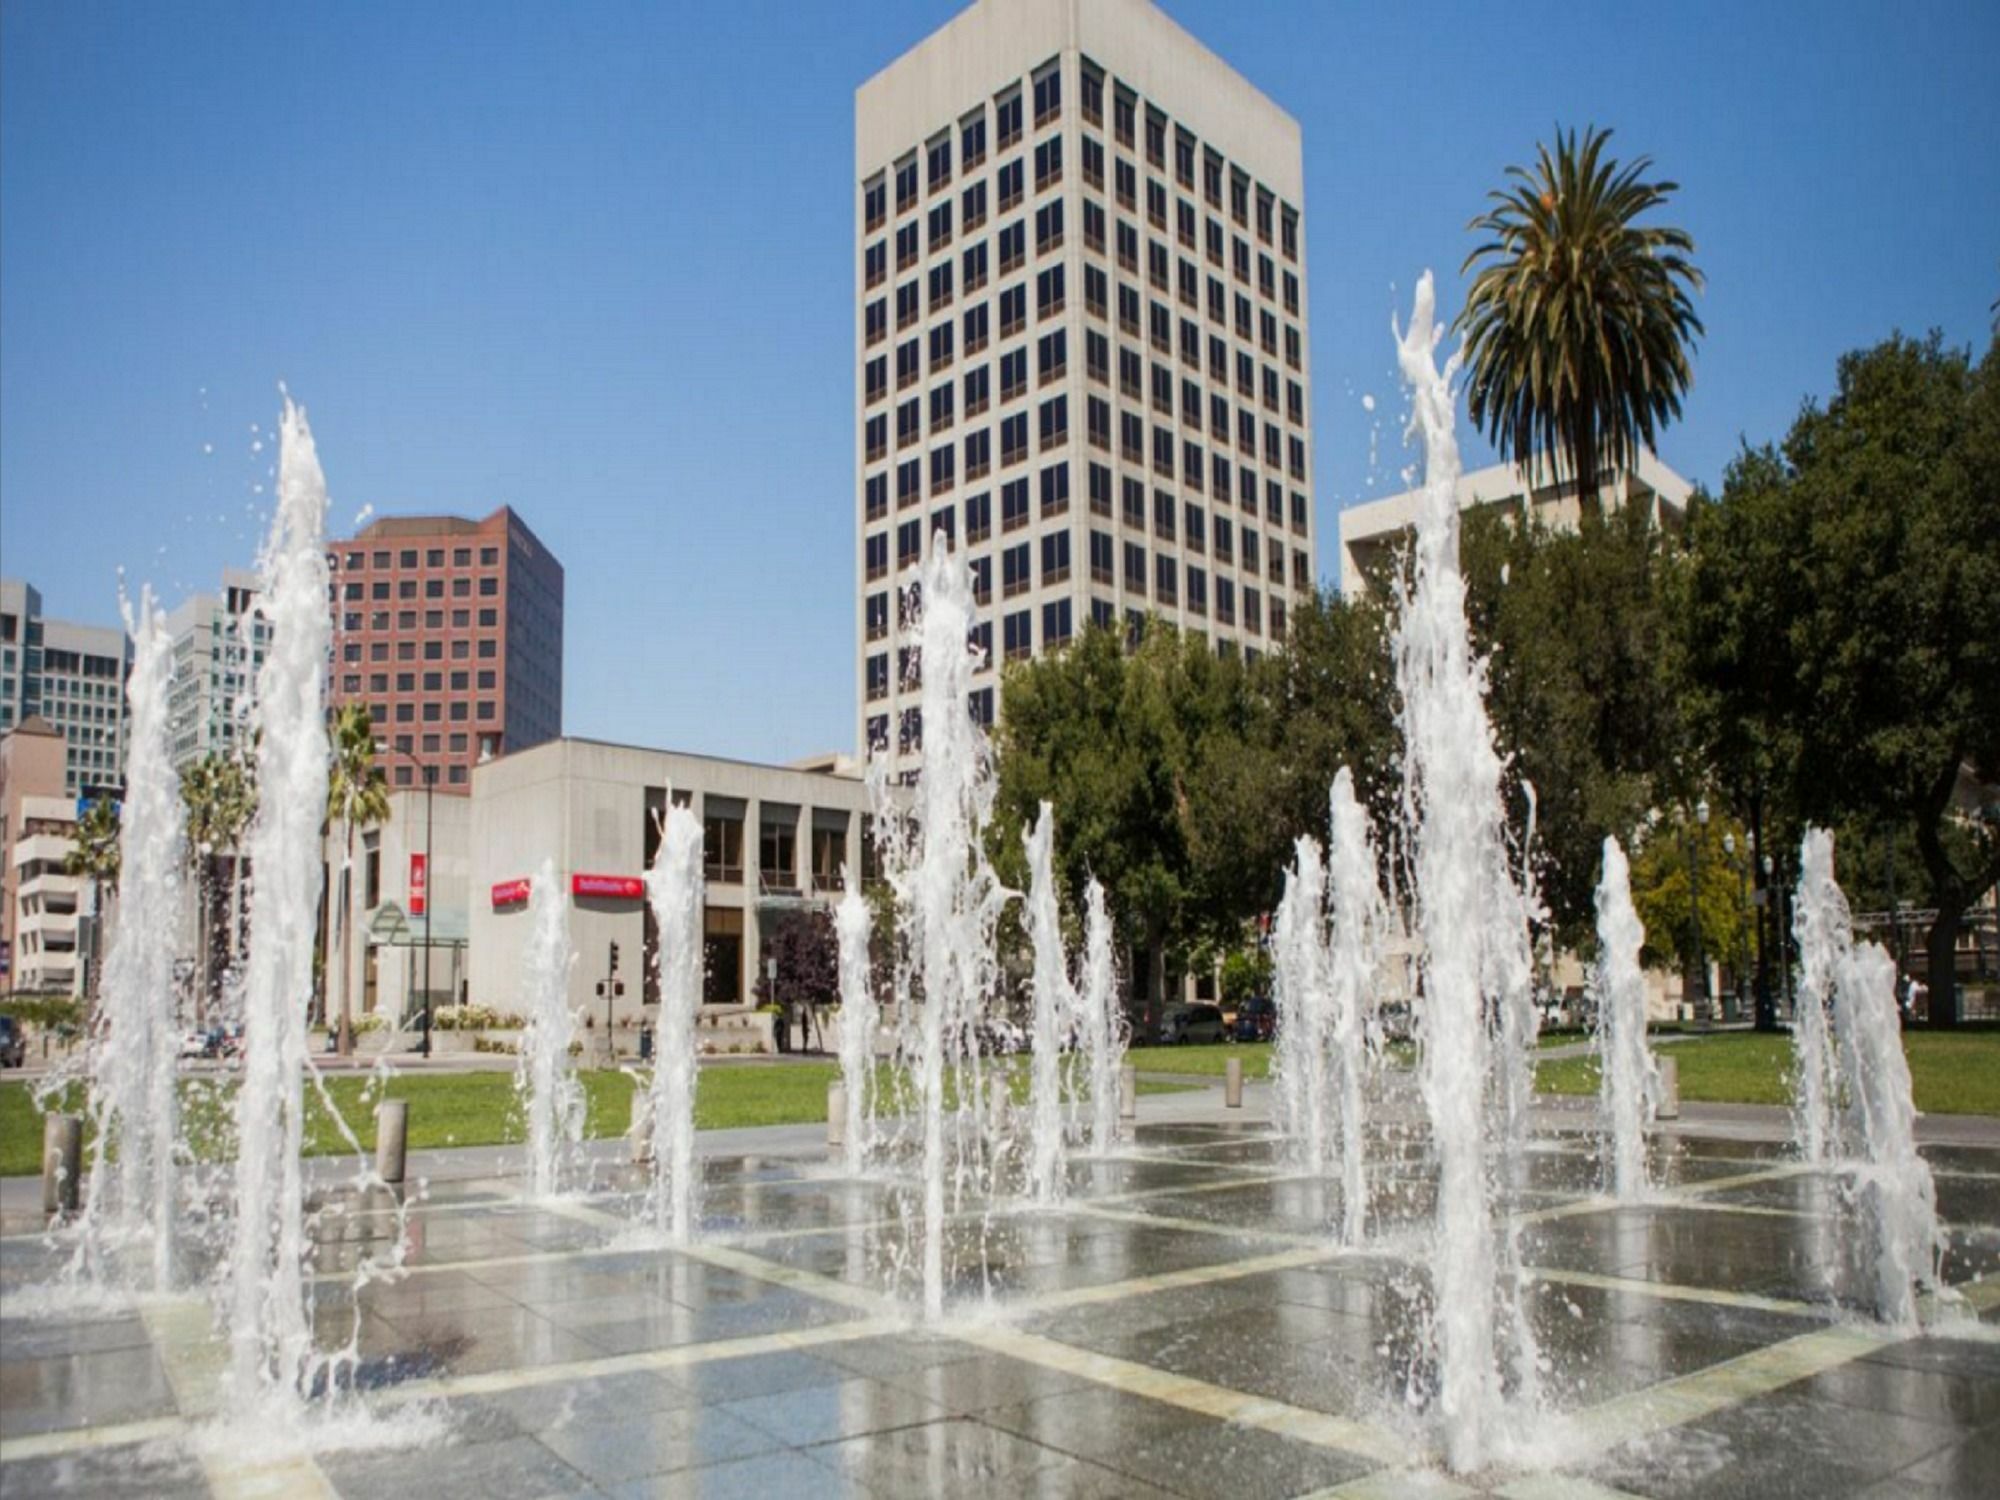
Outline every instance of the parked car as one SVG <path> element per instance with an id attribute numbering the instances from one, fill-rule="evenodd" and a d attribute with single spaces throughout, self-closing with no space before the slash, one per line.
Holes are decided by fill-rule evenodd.
<path id="1" fill-rule="evenodd" d="M 1272 1040 L 1276 1031 L 1277 1013 L 1274 1000 L 1266 996 L 1256 996 L 1247 1000 L 1239 1007 L 1232 1030 L 1233 1039 L 1240 1042 L 1262 1042 Z"/>
<path id="2" fill-rule="evenodd" d="M 26 1041 L 24 1029 L 14 1016 L 0 1015 L 0 1067 L 24 1067 L 26 1054 Z"/>
<path id="3" fill-rule="evenodd" d="M 1197 1043 L 1219 1043 L 1225 1040 L 1226 1030 L 1220 1009 L 1211 1003 L 1168 1006 L 1163 1014 L 1157 1032 L 1158 1044 L 1175 1045 Z"/>

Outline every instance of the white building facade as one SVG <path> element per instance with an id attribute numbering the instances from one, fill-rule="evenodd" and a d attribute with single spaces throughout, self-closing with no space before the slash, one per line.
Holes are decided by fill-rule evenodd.
<path id="1" fill-rule="evenodd" d="M 270 627 L 258 606 L 260 582 L 254 573 L 230 568 L 224 572 L 221 592 L 191 595 L 167 615 L 167 629 L 172 642 L 172 674 L 169 696 L 170 754 L 177 769 L 212 753 L 231 754 L 243 743 L 254 682 L 268 648 Z"/>
<path id="2" fill-rule="evenodd" d="M 568 907 L 569 934 L 576 961 L 570 977 L 570 1002 L 601 1037 L 606 1026 L 631 1036 L 618 1050 L 635 1049 L 637 1030 L 655 1018 L 655 932 L 643 885 L 668 807 L 686 804 L 705 828 L 704 1020 L 742 1019 L 755 1007 L 769 933 L 790 914 L 826 908 L 842 894 L 844 866 L 863 879 L 871 869 L 867 785 L 845 761 L 773 766 L 564 737 L 478 765 L 473 773 L 468 836 L 469 1001 L 520 1014 L 520 978 L 532 924 L 528 899 L 539 868 L 549 859 Z M 597 983 L 610 978 L 612 945 L 617 945 L 623 994 L 599 995 Z"/>
<path id="3" fill-rule="evenodd" d="M 1341 591 L 1349 597 L 1384 587 L 1414 535 L 1423 491 L 1410 490 L 1342 510 L 1338 521 L 1341 550 Z M 1456 496 L 1461 512 L 1497 506 L 1553 529 L 1575 529 L 1582 513 L 1576 486 L 1543 473 L 1531 477 L 1514 464 L 1500 464 L 1460 475 Z M 1635 466 L 1605 472 L 1599 486 L 1596 503 L 1607 513 L 1635 504 L 1645 507 L 1655 528 L 1677 533 L 1684 523 L 1692 486 L 1649 450 L 1642 450 Z"/>
<path id="4" fill-rule="evenodd" d="M 938 533 L 968 554 L 986 659 L 969 706 L 986 723 L 996 716 L 999 664 L 1061 648 L 1090 621 L 1130 629 L 1149 612 L 1232 651 L 1260 652 L 1285 639 L 1288 608 L 1313 586 L 1314 535 L 1302 154 L 1298 124 L 1146 0 L 981 0 L 863 85 L 856 94 L 856 677 L 859 744 L 913 767 L 922 747 L 913 634 L 905 629 L 905 592 Z"/>

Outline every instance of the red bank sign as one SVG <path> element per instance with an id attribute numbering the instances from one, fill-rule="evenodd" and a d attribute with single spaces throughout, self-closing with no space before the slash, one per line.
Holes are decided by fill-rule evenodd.
<path id="1" fill-rule="evenodd" d="M 496 909 L 525 904 L 530 897 L 530 881 L 526 878 L 518 878 L 494 884 L 491 888 L 491 903 Z"/>
<path id="2" fill-rule="evenodd" d="M 411 916 L 425 915 L 427 896 L 427 855 L 418 851 L 409 855 L 408 911 Z"/>
<path id="3" fill-rule="evenodd" d="M 583 873 L 577 873 L 572 875 L 571 886 L 573 896 L 618 899 L 642 899 L 645 893 L 643 879 L 636 877 Z"/>

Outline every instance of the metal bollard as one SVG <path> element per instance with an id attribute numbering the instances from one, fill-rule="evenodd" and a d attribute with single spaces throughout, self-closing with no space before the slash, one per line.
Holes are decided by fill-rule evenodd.
<path id="1" fill-rule="evenodd" d="M 827 1118 L 826 1143 L 831 1149 L 844 1146 L 846 1115 L 846 1091 L 843 1084 L 830 1084 L 827 1093 Z"/>
<path id="2" fill-rule="evenodd" d="M 1237 1057 L 1229 1057 L 1225 1063 L 1225 1108 L 1238 1109 L 1242 1107 L 1243 1087 L 1243 1071 L 1242 1060 Z"/>
<path id="3" fill-rule="evenodd" d="M 630 1147 L 630 1160 L 636 1164 L 647 1164 L 653 1159 L 653 1141 L 651 1099 L 649 1091 L 635 1086 L 631 1100 Z"/>
<path id="4" fill-rule="evenodd" d="M 408 1100 L 385 1099 L 377 1107 L 376 1173 L 384 1183 L 399 1187 L 405 1179 L 408 1109 Z"/>
<path id="5" fill-rule="evenodd" d="M 1119 1119 L 1127 1121 L 1136 1120 L 1137 1079 L 1135 1066 L 1127 1065 L 1121 1068 L 1119 1082 Z"/>
<path id="6" fill-rule="evenodd" d="M 1661 1120 L 1678 1120 L 1680 1116 L 1680 1099 L 1678 1083 L 1678 1062 L 1676 1058 L 1660 1054 L 1656 1059 L 1658 1072 L 1658 1100 L 1654 1118 Z"/>
<path id="7" fill-rule="evenodd" d="M 82 1121 L 80 1116 L 69 1114 L 50 1114 L 45 1119 L 43 1171 L 43 1205 L 45 1214 L 72 1214 L 79 1207 L 82 1140 Z"/>

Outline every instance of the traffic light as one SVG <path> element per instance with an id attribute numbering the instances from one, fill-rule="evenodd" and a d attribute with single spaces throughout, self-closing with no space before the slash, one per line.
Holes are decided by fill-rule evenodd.
<path id="1" fill-rule="evenodd" d="M 609 972 L 615 974 L 619 966 L 619 944 L 614 941 L 609 944 Z"/>

